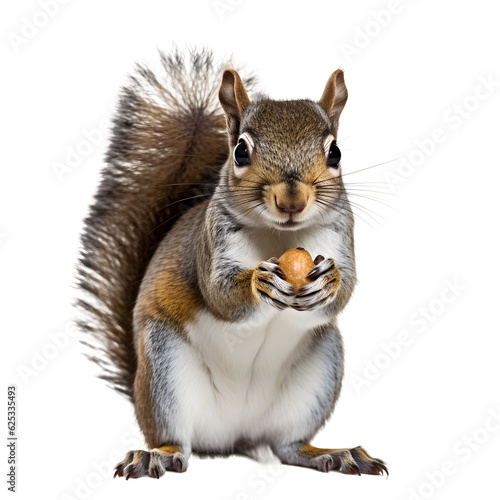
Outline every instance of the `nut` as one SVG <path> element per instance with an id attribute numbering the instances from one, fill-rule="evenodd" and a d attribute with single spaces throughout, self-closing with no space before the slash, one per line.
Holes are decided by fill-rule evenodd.
<path id="1" fill-rule="evenodd" d="M 299 290 L 305 285 L 313 281 L 305 276 L 316 266 L 309 252 L 302 248 L 297 248 L 288 250 L 282 254 L 278 260 L 279 265 L 286 275 L 286 281 L 294 287 L 297 292 Z"/>

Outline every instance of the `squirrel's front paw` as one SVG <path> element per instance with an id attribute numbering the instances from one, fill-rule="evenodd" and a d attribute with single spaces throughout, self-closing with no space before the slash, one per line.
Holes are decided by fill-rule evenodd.
<path id="1" fill-rule="evenodd" d="M 292 285 L 285 281 L 285 274 L 278 264 L 278 259 L 274 257 L 261 262 L 255 267 L 252 278 L 252 288 L 254 293 L 259 299 L 269 303 L 280 310 L 292 305 L 295 297 L 295 291 Z"/>
<path id="2" fill-rule="evenodd" d="M 340 286 L 341 282 L 341 275 L 339 270 L 335 264 L 334 260 L 330 258 L 326 259 L 322 256 L 317 256 L 314 262 L 317 266 L 306 276 L 314 281 L 302 287 L 297 293 L 294 301 L 291 306 L 295 309 L 301 311 L 309 311 L 324 306 L 333 301 Z"/>

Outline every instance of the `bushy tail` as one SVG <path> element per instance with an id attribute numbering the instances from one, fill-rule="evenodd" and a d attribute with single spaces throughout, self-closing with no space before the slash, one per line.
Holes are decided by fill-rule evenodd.
<path id="1" fill-rule="evenodd" d="M 76 305 L 86 313 L 78 323 L 88 339 L 85 343 L 92 349 L 88 356 L 100 366 L 103 378 L 114 388 L 133 399 L 132 389 L 137 365 L 133 335 L 133 309 L 145 270 L 160 241 L 184 209 L 212 194 L 220 168 L 229 154 L 225 120 L 217 96 L 220 80 L 225 64 L 216 64 L 208 51 L 192 52 L 185 58 L 175 49 L 170 55 L 160 53 L 161 66 L 159 76 L 149 68 L 139 65 L 127 86 L 123 88 L 112 130 L 112 136 L 99 188 L 84 224 L 82 247 L 77 270 L 77 286 L 85 293 Z"/>

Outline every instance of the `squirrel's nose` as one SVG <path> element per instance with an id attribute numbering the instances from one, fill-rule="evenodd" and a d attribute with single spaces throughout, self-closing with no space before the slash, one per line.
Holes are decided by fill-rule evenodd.
<path id="1" fill-rule="evenodd" d="M 289 213 L 298 213 L 304 210 L 306 203 L 288 203 L 280 202 L 276 199 L 276 206 L 281 210 L 284 212 Z"/>

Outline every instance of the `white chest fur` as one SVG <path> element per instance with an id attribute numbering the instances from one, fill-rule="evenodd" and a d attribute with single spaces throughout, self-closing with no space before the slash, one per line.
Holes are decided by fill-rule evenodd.
<path id="1" fill-rule="evenodd" d="M 338 251 L 342 244 L 340 237 L 333 230 L 327 229 L 322 231 L 317 228 L 310 228 L 300 231 L 289 231 L 273 232 L 257 230 L 248 230 L 237 233 L 232 237 L 235 241 L 229 247 L 237 249 L 238 254 L 231 257 L 240 262 L 245 267 L 253 269 L 258 262 L 274 257 L 278 257 L 286 251 L 292 248 L 301 247 L 305 248 L 311 255 L 313 259 L 318 255 L 322 255 L 326 258 L 332 258 L 336 261 L 343 255 Z"/>
<path id="2" fill-rule="evenodd" d="M 187 331 L 191 343 L 183 348 L 185 352 L 179 358 L 185 361 L 179 368 L 182 372 L 181 411 L 185 432 L 194 446 L 217 449 L 229 445 L 240 437 L 255 439 L 270 433 L 286 435 L 288 439 L 303 434 L 315 396 L 315 390 L 322 382 L 324 366 L 310 351 L 313 328 L 325 322 L 324 318 L 314 312 L 300 312 L 289 309 L 280 312 L 264 302 L 254 316 L 241 324 L 218 321 L 208 311 L 200 312 Z M 334 234 L 320 236 L 309 234 L 289 233 L 271 238 L 267 235 L 237 233 L 235 237 L 245 239 L 228 247 L 241 249 L 239 255 L 230 256 L 247 268 L 253 268 L 258 262 L 274 256 L 278 257 L 287 249 L 302 246 L 311 252 L 313 258 L 318 254 L 335 258 L 337 241 Z"/>
<path id="3" fill-rule="evenodd" d="M 323 378 L 321 361 L 314 358 L 309 351 L 312 338 L 312 329 L 319 321 L 313 314 L 289 310 L 277 312 L 269 304 L 263 304 L 261 314 L 249 324 L 229 324 L 216 320 L 208 313 L 200 313 L 196 322 L 189 327 L 188 333 L 191 343 L 182 357 L 190 361 L 183 366 L 181 408 L 187 432 L 194 447 L 217 450 L 230 445 L 240 438 L 257 439 L 270 434 L 276 436 L 282 434 L 288 438 L 302 435 L 315 399 L 315 389 L 319 387 Z"/>

